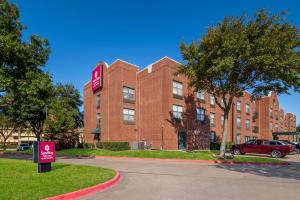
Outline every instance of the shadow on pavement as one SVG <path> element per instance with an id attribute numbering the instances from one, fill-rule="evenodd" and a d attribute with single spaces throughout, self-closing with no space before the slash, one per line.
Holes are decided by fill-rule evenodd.
<path id="1" fill-rule="evenodd" d="M 240 164 L 234 165 L 222 165 L 224 164 L 219 165 L 215 165 L 216 168 L 224 169 L 227 170 L 241 173 L 245 173 L 255 175 L 266 177 L 271 177 L 289 179 L 300 180 L 300 163 L 298 162 L 290 162 L 289 161 L 290 165 L 284 166 L 278 166 L 260 165 L 244 164 L 238 165 Z"/>

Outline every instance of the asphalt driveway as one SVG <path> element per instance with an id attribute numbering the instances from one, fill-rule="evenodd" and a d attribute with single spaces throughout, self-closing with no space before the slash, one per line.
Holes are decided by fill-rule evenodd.
<path id="1" fill-rule="evenodd" d="M 121 171 L 122 176 L 122 181 L 118 186 L 97 194 L 83 199 L 127 200 L 161 200 L 188 200 L 193 199 L 202 200 L 246 200 L 261 199 L 265 200 L 270 199 L 274 200 L 291 199 L 299 199 L 300 177 L 300 155 L 294 155 L 286 159 L 293 163 L 288 166 L 225 165 L 198 163 L 184 163 L 167 161 L 147 160 L 131 160 L 124 158 L 86 158 L 82 159 L 66 157 L 59 157 L 58 160 L 60 162 L 99 166 L 111 168 Z"/>

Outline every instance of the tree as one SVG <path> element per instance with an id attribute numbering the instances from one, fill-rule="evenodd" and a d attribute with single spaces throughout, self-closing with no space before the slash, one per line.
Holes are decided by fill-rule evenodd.
<path id="1" fill-rule="evenodd" d="M 6 0 L 0 0 L 0 109 L 14 122 L 20 124 L 33 126 L 35 132 L 39 140 L 41 129 L 45 116 L 41 109 L 46 110 L 43 106 L 47 105 L 46 102 L 49 95 L 47 89 L 49 89 L 51 81 L 50 77 L 41 70 L 41 67 L 46 64 L 50 51 L 48 40 L 40 38 L 39 36 L 31 35 L 28 42 L 22 40 L 22 33 L 26 28 L 19 20 L 20 17 L 18 8 L 15 4 L 11 4 Z M 45 90 L 43 90 L 42 86 L 46 86 Z M 41 85 L 39 85 L 39 81 L 41 81 Z"/>
<path id="2" fill-rule="evenodd" d="M 208 30 L 207 34 L 198 42 L 193 42 L 189 45 L 182 43 L 180 47 L 184 62 L 179 71 L 187 76 L 190 80 L 190 85 L 198 90 L 205 90 L 214 96 L 216 103 L 224 112 L 224 129 L 222 135 L 222 139 L 220 153 L 220 157 L 224 157 L 228 131 L 228 117 L 234 99 L 242 96 L 245 90 L 251 92 L 253 99 L 257 99 L 271 91 L 275 91 L 279 94 L 284 93 L 289 93 L 291 89 L 299 93 L 300 83 L 299 73 L 300 71 L 300 55 L 299 51 L 300 41 L 299 29 L 285 20 L 285 14 L 273 15 L 264 10 L 260 10 L 251 18 L 245 16 L 239 17 L 226 17 L 224 21 L 217 24 L 217 26 L 211 26 Z"/>
<path id="3" fill-rule="evenodd" d="M 49 117 L 46 124 L 47 130 L 49 137 L 53 139 L 57 139 L 61 141 L 62 145 L 69 147 L 71 146 L 74 147 L 74 143 L 78 142 L 79 136 L 78 128 L 82 127 L 81 114 L 79 109 L 82 103 L 79 91 L 71 84 L 59 84 L 55 86 L 55 97 L 49 106 Z"/>
<path id="4" fill-rule="evenodd" d="M 6 145 L 8 138 L 12 136 L 13 133 L 16 129 L 16 124 L 11 121 L 1 113 L 0 116 L 0 134 L 2 138 L 3 146 L 3 150 L 6 150 Z"/>
<path id="5" fill-rule="evenodd" d="M 4 110 L 5 113 L 8 113 L 11 118 L 19 120 L 23 123 L 28 125 L 34 133 L 38 141 L 40 141 L 44 126 L 45 121 L 47 117 L 47 107 L 51 102 L 54 96 L 54 92 L 53 88 L 52 81 L 49 75 L 39 71 L 33 71 L 26 73 L 26 80 L 23 84 L 19 86 L 17 95 L 13 92 L 8 92 L 6 96 L 10 99 L 14 99 L 14 101 L 7 107 Z"/>

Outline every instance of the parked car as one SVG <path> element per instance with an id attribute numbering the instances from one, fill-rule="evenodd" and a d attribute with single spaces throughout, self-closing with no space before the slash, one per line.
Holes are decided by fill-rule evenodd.
<path id="1" fill-rule="evenodd" d="M 17 146 L 17 151 L 21 151 L 30 149 L 31 148 L 29 144 L 25 143 L 23 144 L 19 144 L 21 145 Z"/>
<path id="2" fill-rule="evenodd" d="M 300 143 L 295 142 L 291 142 L 288 140 L 279 140 L 281 141 L 288 145 L 294 146 L 295 152 L 296 153 L 298 153 L 299 155 L 300 151 Z"/>
<path id="3" fill-rule="evenodd" d="M 298 142 L 290 142 L 295 145 L 295 149 L 298 154 L 300 154 L 300 143 Z"/>
<path id="4" fill-rule="evenodd" d="M 240 154 L 252 153 L 259 154 L 268 154 L 275 158 L 285 157 L 287 155 L 292 151 L 295 150 L 291 147 L 280 141 L 259 140 L 249 140 L 249 141 L 243 144 L 241 144 L 233 145 L 232 149 L 234 153 L 235 154 L 239 155 Z"/>

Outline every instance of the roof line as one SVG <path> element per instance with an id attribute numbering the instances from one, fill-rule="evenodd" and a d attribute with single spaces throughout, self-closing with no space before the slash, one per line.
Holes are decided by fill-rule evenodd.
<path id="1" fill-rule="evenodd" d="M 130 65 L 137 68 L 138 70 L 139 68 L 140 67 L 136 65 L 128 62 L 120 59 L 116 59 L 113 63 L 112 62 L 110 66 L 119 61 Z"/>

